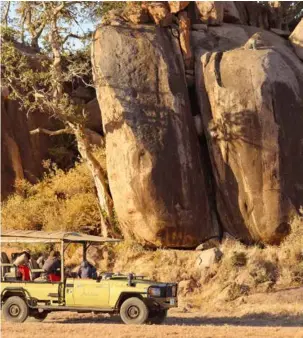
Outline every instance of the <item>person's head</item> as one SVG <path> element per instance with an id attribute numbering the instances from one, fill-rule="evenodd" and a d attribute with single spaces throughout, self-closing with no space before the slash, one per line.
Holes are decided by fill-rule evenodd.
<path id="1" fill-rule="evenodd" d="M 58 259 L 60 258 L 60 253 L 58 251 L 52 250 L 49 255 L 49 258 Z"/>
<path id="2" fill-rule="evenodd" d="M 32 258 L 31 257 L 31 251 L 28 249 L 27 249 L 23 251 L 23 253 L 27 258 L 28 259 Z"/>

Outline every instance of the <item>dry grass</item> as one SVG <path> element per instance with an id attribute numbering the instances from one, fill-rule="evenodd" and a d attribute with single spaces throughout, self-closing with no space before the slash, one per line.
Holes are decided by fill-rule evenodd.
<path id="1" fill-rule="evenodd" d="M 14 194 L 6 201 L 2 205 L 2 229 L 22 229 L 45 230 L 79 230 L 99 226 L 100 218 L 97 199 L 94 190 L 94 185 L 91 177 L 86 167 L 83 163 L 78 163 L 75 167 L 67 172 L 59 169 L 53 165 L 48 165 L 48 172 L 43 179 L 38 184 L 33 185 L 26 181 L 19 181 L 17 188 L 18 193 Z"/>
<path id="2" fill-rule="evenodd" d="M 146 250 L 136 242 L 125 241 L 109 249 L 109 269 L 118 272 L 133 272 L 144 275 L 157 281 L 180 282 L 180 291 L 181 300 L 197 307 L 206 304 L 210 307 L 231 302 L 243 297 L 261 292 L 270 292 L 276 290 L 303 285 L 303 238 L 302 234 L 303 224 L 302 219 L 297 218 L 292 225 L 292 232 L 280 246 L 267 246 L 261 249 L 258 245 L 248 247 L 236 241 L 228 239 L 222 243 L 220 248 L 223 253 L 222 260 L 208 268 L 201 268 L 197 263 L 199 251 L 167 250 L 160 250 L 152 251 Z"/>

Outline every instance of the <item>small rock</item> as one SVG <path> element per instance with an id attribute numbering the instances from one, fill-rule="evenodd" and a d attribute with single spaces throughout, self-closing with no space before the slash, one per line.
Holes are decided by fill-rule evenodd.
<path id="1" fill-rule="evenodd" d="M 213 248 L 218 247 L 220 246 L 220 242 L 219 238 L 215 237 L 216 238 L 212 238 L 201 244 L 198 247 L 194 250 L 201 251 Z M 202 124 L 200 129 L 198 129 L 200 121 L 197 120 L 201 120 L 200 116 L 198 114 L 196 120 L 195 118 L 195 123 L 198 133 L 201 133 L 202 131 Z M 202 121 L 200 122 L 202 123 Z"/>
<path id="2" fill-rule="evenodd" d="M 222 258 L 223 254 L 221 250 L 217 248 L 213 248 L 201 252 L 201 254 L 197 257 L 196 264 L 197 266 L 201 268 L 204 267 L 209 267 L 220 260 Z"/>

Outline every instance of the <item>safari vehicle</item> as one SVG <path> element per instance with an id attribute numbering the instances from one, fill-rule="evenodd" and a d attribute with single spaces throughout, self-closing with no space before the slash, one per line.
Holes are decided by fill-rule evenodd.
<path id="1" fill-rule="evenodd" d="M 142 276 L 136 276 L 132 274 L 125 275 L 110 273 L 100 273 L 96 279 L 80 279 L 75 276 L 71 277 L 65 276 L 64 265 L 64 252 L 70 243 L 77 243 L 83 245 L 83 259 L 85 260 L 88 247 L 92 244 L 121 241 L 116 239 L 105 238 L 72 232 L 13 231 L 3 231 L 1 235 L 1 243 L 61 243 L 61 280 L 56 282 L 36 280 L 21 281 L 14 272 L 14 264 L 1 262 L 1 307 L 3 320 L 14 322 L 24 322 L 29 316 L 41 321 L 51 312 L 56 311 L 97 312 L 119 314 L 125 324 L 141 324 L 145 323 L 156 324 L 161 324 L 166 317 L 168 308 L 177 307 L 177 283 L 159 283 L 147 280 Z M 40 271 L 33 270 L 30 276 Z M 3 252 L 0 259 L 3 261 L 3 255 L 7 257 Z"/>

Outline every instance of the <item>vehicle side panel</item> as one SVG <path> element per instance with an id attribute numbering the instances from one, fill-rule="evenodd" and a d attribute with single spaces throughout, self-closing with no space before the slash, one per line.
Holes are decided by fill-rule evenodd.
<path id="1" fill-rule="evenodd" d="M 37 282 L 17 282 L 19 283 L 13 282 L 1 282 L 1 294 L 4 289 L 6 293 L 7 292 L 13 292 L 13 288 L 15 290 L 19 288 L 27 291 L 26 294 L 33 298 L 37 299 L 40 301 L 58 301 L 59 297 L 59 283 Z"/>
<path id="2" fill-rule="evenodd" d="M 105 308 L 109 308 L 109 281 L 105 280 L 98 281 L 93 279 L 68 279 L 66 283 L 66 306 L 88 307 Z"/>

